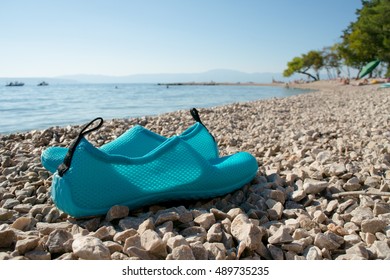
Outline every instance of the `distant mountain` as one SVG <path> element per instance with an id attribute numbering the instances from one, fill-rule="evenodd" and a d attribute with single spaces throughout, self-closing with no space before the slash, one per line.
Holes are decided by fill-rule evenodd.
<path id="1" fill-rule="evenodd" d="M 187 82 L 208 82 L 212 81 L 217 82 L 240 82 L 271 83 L 273 79 L 278 80 L 285 80 L 281 73 L 247 73 L 233 70 L 219 69 L 198 73 L 172 73 L 150 74 L 139 74 L 123 76 L 90 75 L 85 74 L 60 76 L 58 78 L 77 81 L 81 83 L 164 83 Z"/>

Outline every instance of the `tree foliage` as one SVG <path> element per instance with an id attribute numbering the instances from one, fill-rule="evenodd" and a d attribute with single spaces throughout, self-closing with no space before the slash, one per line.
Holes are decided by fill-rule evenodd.
<path id="1" fill-rule="evenodd" d="M 343 33 L 342 38 L 343 40 L 339 48 L 340 54 L 345 59 L 345 64 L 359 69 L 368 62 L 376 59 L 380 60 L 389 66 L 390 60 L 390 0 L 374 0 L 366 1 L 362 0 L 363 8 L 356 11 L 357 17 L 358 15 L 356 22 L 352 22 Z"/>
<path id="2" fill-rule="evenodd" d="M 342 41 L 338 44 L 331 47 L 326 47 L 321 51 L 311 51 L 298 57 L 294 57 L 291 61 L 287 63 L 287 68 L 282 75 L 289 77 L 295 73 L 305 74 L 314 80 L 319 80 L 319 72 L 322 68 L 326 70 L 329 78 L 339 76 L 344 65 L 358 69 L 360 71 L 365 64 L 378 58 L 387 69 L 387 76 L 390 76 L 390 0 L 362 0 L 362 8 L 356 11 L 357 20 L 351 23 L 343 33 L 341 37 Z"/>
<path id="3" fill-rule="evenodd" d="M 304 74 L 316 81 L 320 79 L 319 74 L 320 69 L 324 66 L 323 59 L 321 52 L 317 51 L 310 51 L 306 54 L 303 54 L 299 57 L 295 57 L 287 64 L 287 68 L 283 74 L 285 77 L 289 77 L 295 73 Z M 315 73 L 308 72 L 312 70 Z"/>

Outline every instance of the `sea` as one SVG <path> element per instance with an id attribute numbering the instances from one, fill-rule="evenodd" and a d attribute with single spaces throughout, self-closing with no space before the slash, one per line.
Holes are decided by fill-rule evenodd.
<path id="1" fill-rule="evenodd" d="M 227 104 L 266 99 L 286 97 L 307 92 L 306 90 L 269 86 L 244 86 L 236 85 L 232 86 L 214 85 L 195 85 L 169 86 L 154 84 L 52 84 L 45 86 L 38 86 L 36 84 L 17 87 L 0 86 L 0 134 L 8 134 L 33 130 L 40 130 L 55 126 L 64 126 L 85 123 L 97 117 L 105 119 L 126 118 L 157 115 L 182 109 L 199 108 L 204 108 Z"/>

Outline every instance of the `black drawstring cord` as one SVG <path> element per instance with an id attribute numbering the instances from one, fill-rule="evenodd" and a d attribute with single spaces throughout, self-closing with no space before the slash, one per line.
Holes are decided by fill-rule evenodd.
<path id="1" fill-rule="evenodd" d="M 73 155 L 77 146 L 84 135 L 89 134 L 89 133 L 98 129 L 102 126 L 103 122 L 103 120 L 100 116 L 87 124 L 83 127 L 78 136 L 72 144 L 71 144 L 62 164 L 58 167 L 57 171 L 59 176 L 62 177 L 64 174 L 70 167 Z M 91 126 L 95 121 L 99 121 L 99 122 L 96 126 L 91 128 L 87 130 L 87 128 Z"/>
<path id="2" fill-rule="evenodd" d="M 208 132 L 211 136 L 213 139 L 215 143 L 216 141 L 214 137 L 207 128 L 202 122 L 200 118 L 199 112 L 196 108 L 192 108 L 191 110 L 190 108 L 190 112 L 192 116 L 195 121 L 200 123 Z"/>

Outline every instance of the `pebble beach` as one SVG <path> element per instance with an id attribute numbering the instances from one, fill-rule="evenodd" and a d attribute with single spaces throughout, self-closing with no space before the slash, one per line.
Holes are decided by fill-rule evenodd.
<path id="1" fill-rule="evenodd" d="M 16 259 L 45 260 L 59 259 L 66 260 L 88 259 L 117 260 L 133 259 L 150 260 L 160 259 L 173 260 L 233 260 L 240 259 L 261 260 L 359 260 L 390 259 L 390 89 L 378 89 L 378 85 L 343 85 L 336 81 L 320 81 L 314 83 L 291 86 L 313 89 L 312 92 L 294 96 L 207 108 L 198 108 L 202 121 L 216 139 L 221 155 L 228 155 L 240 151 L 250 152 L 258 161 L 259 168 L 255 180 L 235 192 L 221 197 L 198 201 L 183 201 L 152 205 L 133 211 L 124 206 L 113 206 L 107 215 L 85 219 L 74 219 L 56 208 L 50 197 L 52 174 L 43 168 L 40 161 L 41 152 L 49 146 L 67 146 L 76 138 L 81 126 L 55 127 L 42 130 L 0 136 L 0 260 Z M 157 116 L 126 119 L 106 120 L 102 128 L 87 137 L 97 147 L 113 140 L 137 123 L 166 137 L 179 134 L 194 123 L 189 111 L 182 110 Z"/>

